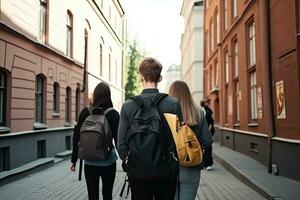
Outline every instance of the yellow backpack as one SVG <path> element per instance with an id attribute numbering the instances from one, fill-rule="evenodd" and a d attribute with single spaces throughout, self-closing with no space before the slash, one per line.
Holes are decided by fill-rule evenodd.
<path id="1" fill-rule="evenodd" d="M 173 136 L 173 137 L 175 143 L 179 161 L 179 165 L 185 167 L 197 166 L 197 165 L 201 164 L 203 158 L 203 154 L 201 146 L 199 141 L 196 135 L 192 129 L 187 125 L 183 124 L 181 124 L 177 116 L 177 115 L 172 114 L 168 113 L 165 113 L 164 115 L 167 121 Z"/>

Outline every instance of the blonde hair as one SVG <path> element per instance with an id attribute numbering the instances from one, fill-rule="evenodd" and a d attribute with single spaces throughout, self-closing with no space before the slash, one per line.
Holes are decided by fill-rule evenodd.
<path id="1" fill-rule="evenodd" d="M 183 116 L 183 119 L 186 124 L 192 126 L 196 125 L 200 122 L 200 118 L 199 114 L 201 109 L 197 106 L 192 98 L 189 87 L 188 86 L 184 81 L 176 81 L 171 84 L 171 85 L 169 89 L 169 95 L 175 97 L 179 102 L 180 103 Z"/>

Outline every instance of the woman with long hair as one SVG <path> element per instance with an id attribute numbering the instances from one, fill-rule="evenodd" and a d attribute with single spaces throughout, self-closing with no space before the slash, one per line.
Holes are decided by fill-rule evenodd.
<path id="1" fill-rule="evenodd" d="M 200 142 L 204 147 L 210 145 L 212 141 L 211 135 L 209 132 L 206 120 L 205 119 L 203 111 L 197 106 L 193 100 L 188 86 L 185 82 L 181 81 L 174 81 L 170 87 L 169 91 L 169 95 L 174 97 L 177 99 L 181 106 L 183 117 L 183 122 L 191 127 L 197 136 Z M 179 174 L 179 185 L 176 197 L 186 200 L 194 200 L 196 196 L 200 181 L 201 171 L 204 166 L 203 161 L 199 166 L 191 167 L 180 167 Z"/>
<path id="2" fill-rule="evenodd" d="M 111 92 L 109 87 L 106 83 L 102 82 L 96 86 L 94 90 L 92 104 L 92 109 L 88 107 L 84 108 L 81 112 L 78 118 L 77 124 L 74 131 L 73 140 L 73 149 L 71 161 L 71 171 L 75 171 L 76 166 L 76 162 L 78 158 L 78 153 L 80 138 L 80 131 L 82 124 L 85 120 L 90 114 L 100 114 L 104 112 L 112 134 L 113 138 L 115 144 L 117 144 L 117 137 L 119 118 L 119 114 L 113 107 L 111 96 Z M 105 160 L 85 160 L 84 165 L 84 170 L 88 193 L 89 200 L 99 200 L 99 182 L 100 176 L 102 183 L 102 194 L 104 200 L 112 200 L 112 194 L 116 171 L 116 160 L 118 159 L 116 153 L 114 146 L 109 152 Z"/>

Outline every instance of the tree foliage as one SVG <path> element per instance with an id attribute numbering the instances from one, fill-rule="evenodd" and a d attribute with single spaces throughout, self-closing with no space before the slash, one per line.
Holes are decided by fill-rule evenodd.
<path id="1" fill-rule="evenodd" d="M 125 99 L 129 99 L 128 98 L 138 94 L 141 90 L 141 84 L 139 80 L 138 79 L 138 66 L 141 60 L 144 56 L 144 54 L 140 48 L 136 40 L 132 40 L 134 41 L 129 42 L 128 47 L 126 59 L 126 75 L 125 94 Z"/>

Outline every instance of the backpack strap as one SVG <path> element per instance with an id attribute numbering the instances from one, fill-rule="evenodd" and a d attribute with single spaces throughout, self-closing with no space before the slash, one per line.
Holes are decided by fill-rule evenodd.
<path id="1" fill-rule="evenodd" d="M 143 101 L 142 96 L 141 98 L 138 94 L 137 96 L 130 97 L 129 99 L 131 99 L 136 103 L 137 103 L 139 107 L 142 107 L 143 105 Z"/>
<path id="2" fill-rule="evenodd" d="M 156 94 L 152 99 L 152 103 L 153 101 L 154 105 L 156 105 L 163 99 L 168 96 L 167 94 L 163 93 L 160 93 Z"/>
<path id="3" fill-rule="evenodd" d="M 108 108 L 104 111 L 104 115 L 106 115 L 115 109 L 112 107 L 110 107 Z"/>

